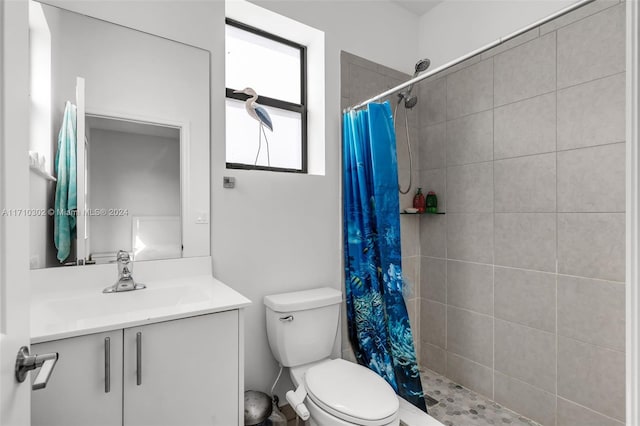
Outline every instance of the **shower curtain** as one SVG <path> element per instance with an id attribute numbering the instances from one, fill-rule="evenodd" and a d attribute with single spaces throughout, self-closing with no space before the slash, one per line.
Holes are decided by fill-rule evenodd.
<path id="1" fill-rule="evenodd" d="M 386 102 L 382 104 L 369 104 L 366 110 L 346 112 L 343 118 L 343 214 L 346 298 L 349 338 L 358 362 L 368 367 L 382 377 L 393 387 L 397 394 L 426 412 L 425 404 L 406 306 L 403 297 L 403 282 L 401 264 L 399 210 L 396 147 L 394 128 L 390 105 Z"/>

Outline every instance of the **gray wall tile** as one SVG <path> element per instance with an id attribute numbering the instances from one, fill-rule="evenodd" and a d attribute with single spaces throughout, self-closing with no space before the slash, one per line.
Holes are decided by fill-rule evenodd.
<path id="1" fill-rule="evenodd" d="M 409 152 L 409 148 L 407 140 L 407 135 L 404 123 L 396 125 L 396 148 L 398 169 L 402 169 L 409 170 L 410 166 Z M 418 169 L 418 158 L 419 152 L 418 148 L 420 144 L 420 131 L 416 128 L 409 128 L 409 138 L 412 152 L 411 155 L 413 161 L 412 168 Z"/>
<path id="2" fill-rule="evenodd" d="M 419 225 L 418 218 L 410 215 L 400 215 L 401 246 L 401 251 L 402 257 L 409 257 L 418 255 L 418 244 L 420 244 Z"/>
<path id="3" fill-rule="evenodd" d="M 551 332 L 555 332 L 556 328 L 556 275 L 554 274 L 516 269 L 495 267 L 494 307 L 495 317 Z"/>
<path id="4" fill-rule="evenodd" d="M 440 78 L 431 81 L 425 82 L 419 85 L 419 95 L 420 93 L 419 103 L 421 110 L 422 124 L 423 126 L 436 124 L 446 120 L 446 78 Z"/>
<path id="5" fill-rule="evenodd" d="M 590 3 L 579 8 L 570 13 L 557 18 L 541 26 L 540 29 L 541 35 L 545 34 L 549 32 L 558 30 L 558 29 L 599 12 L 605 9 L 619 4 L 621 0 L 597 0 L 596 2 Z"/>
<path id="6" fill-rule="evenodd" d="M 422 257 L 420 271 L 421 286 L 420 293 L 420 297 L 443 303 L 446 303 L 446 260 L 428 257 Z"/>
<path id="7" fill-rule="evenodd" d="M 481 62 L 482 58 L 481 55 L 475 55 L 442 71 L 441 73 L 443 76 L 447 76 L 456 72 L 460 70 L 464 69 Z"/>
<path id="8" fill-rule="evenodd" d="M 624 281 L 625 273 L 625 214 L 621 213 L 558 213 L 558 272 L 562 274 L 604 279 L 616 281 Z"/>
<path id="9" fill-rule="evenodd" d="M 557 31 L 558 65 L 558 88 L 566 87 L 621 72 L 625 70 L 625 5 L 622 4 L 576 22 Z"/>
<path id="10" fill-rule="evenodd" d="M 445 168 L 445 157 L 446 150 L 445 143 L 445 137 L 446 123 L 443 123 L 422 127 L 421 136 L 418 146 L 418 151 L 417 162 L 417 168 L 420 170 L 426 170 L 440 168 Z"/>
<path id="11" fill-rule="evenodd" d="M 557 110 L 557 146 L 559 150 L 606 144 L 625 140 L 625 75 L 623 73 L 558 91 Z"/>
<path id="12" fill-rule="evenodd" d="M 420 326 L 422 341 L 428 343 L 444 348 L 445 348 L 446 313 L 446 305 L 428 300 L 424 299 L 421 299 L 420 313 L 421 319 Z"/>
<path id="13" fill-rule="evenodd" d="M 481 54 L 481 59 L 487 59 L 505 51 L 511 49 L 534 39 L 539 37 L 540 31 L 539 27 L 536 27 L 516 37 L 506 41 L 491 49 Z"/>
<path id="14" fill-rule="evenodd" d="M 446 237 L 447 251 L 448 259 L 464 260 L 485 263 L 493 262 L 493 213 L 461 214 L 451 213 L 446 215 L 448 224 Z"/>
<path id="15" fill-rule="evenodd" d="M 451 167 L 447 167 L 446 186 L 447 202 L 446 211 L 450 213 L 486 213 L 493 212 L 493 163 L 490 162 Z"/>
<path id="16" fill-rule="evenodd" d="M 448 121 L 446 126 L 446 163 L 448 166 L 465 164 L 485 161 L 489 161 L 493 159 L 493 111 L 491 110 L 470 115 L 454 120 Z"/>
<path id="17" fill-rule="evenodd" d="M 555 151 L 556 147 L 556 94 L 554 92 L 503 106 L 495 109 L 494 114 L 495 125 L 494 146 L 494 155 L 495 159 L 514 157 Z"/>
<path id="18" fill-rule="evenodd" d="M 490 59 L 470 66 L 447 76 L 447 96 L 446 101 L 447 113 L 446 115 L 447 119 L 454 119 L 462 116 L 489 109 L 493 107 L 493 61 Z"/>
<path id="19" fill-rule="evenodd" d="M 420 173 L 419 187 L 421 187 L 424 195 L 427 196 L 428 192 L 432 191 L 436 193 L 437 201 L 438 211 L 446 211 L 448 206 L 447 203 L 448 200 L 446 188 L 446 170 L 444 169 L 437 169 L 425 170 Z"/>
<path id="20" fill-rule="evenodd" d="M 421 338 L 419 325 L 420 326 L 419 308 L 420 298 L 413 298 L 408 300 L 405 299 L 405 305 L 407 309 L 412 336 L 413 343 L 417 354 L 419 353 L 420 341 Z"/>
<path id="21" fill-rule="evenodd" d="M 502 105 L 550 92 L 556 89 L 556 33 L 551 33 L 500 54 L 494 57 L 495 65 L 495 105 Z"/>
<path id="22" fill-rule="evenodd" d="M 447 308 L 447 350 L 454 353 L 486 366 L 492 366 L 493 362 L 493 319 L 488 316 L 479 314 L 469 311 L 449 306 Z"/>
<path id="23" fill-rule="evenodd" d="M 544 391 L 519 380 L 509 377 L 498 372 L 494 373 L 494 385 L 495 401 L 545 426 L 555 426 L 555 419 L 556 399 L 555 394 Z"/>
<path id="24" fill-rule="evenodd" d="M 447 351 L 447 368 L 446 373 L 447 377 L 455 382 L 467 387 L 472 390 L 491 398 L 493 393 L 493 376 L 491 368 L 479 364 Z"/>
<path id="25" fill-rule="evenodd" d="M 558 211 L 563 212 L 625 212 L 625 143 L 618 143 L 609 145 L 558 152 L 557 156 L 558 162 Z"/>
<path id="26" fill-rule="evenodd" d="M 349 66 L 349 96 L 352 100 L 357 99 L 355 102 L 359 102 L 376 95 L 381 92 L 381 88 L 386 88 L 386 76 L 375 71 L 366 66 L 358 65 L 351 63 Z"/>
<path id="27" fill-rule="evenodd" d="M 558 275 L 558 333 L 575 339 L 621 351 L 625 351 L 625 287 L 623 283 L 618 283 Z"/>
<path id="28" fill-rule="evenodd" d="M 608 417 L 606 417 L 596 412 L 567 400 L 561 398 L 557 398 L 557 426 L 622 426 L 625 424 Z"/>
<path id="29" fill-rule="evenodd" d="M 447 303 L 450 305 L 471 310 L 489 315 L 493 315 L 493 265 L 477 264 L 459 261 L 447 261 Z"/>
<path id="30" fill-rule="evenodd" d="M 623 421 L 625 416 L 625 353 L 603 348 L 560 336 L 558 340 L 558 396 L 562 397 L 619 420 Z"/>
<path id="31" fill-rule="evenodd" d="M 500 265 L 551 272 L 555 272 L 556 266 L 556 213 L 495 213 L 495 264 Z"/>
<path id="32" fill-rule="evenodd" d="M 495 324 L 495 369 L 502 373 L 521 380 L 529 384 L 552 393 L 556 392 L 556 338 L 555 334 L 496 319 Z"/>
<path id="33" fill-rule="evenodd" d="M 420 253 L 425 256 L 444 258 L 446 256 L 447 240 L 447 223 L 448 217 L 444 215 L 431 215 L 420 217 L 420 225 L 419 229 L 420 235 Z M 404 216 L 417 222 L 418 216 L 405 215 Z"/>
<path id="34" fill-rule="evenodd" d="M 420 297 L 419 291 L 420 287 L 419 276 L 420 256 L 412 256 L 410 257 L 402 257 L 401 261 L 402 263 L 403 285 L 403 295 L 405 300 Z"/>
<path id="35" fill-rule="evenodd" d="M 441 348 L 424 342 L 421 346 L 420 365 L 423 365 L 428 368 L 442 375 L 446 374 L 446 354 L 445 350 Z"/>
<path id="36" fill-rule="evenodd" d="M 494 162 L 495 188 L 495 212 L 556 212 L 556 153 L 550 153 L 497 161 Z"/>

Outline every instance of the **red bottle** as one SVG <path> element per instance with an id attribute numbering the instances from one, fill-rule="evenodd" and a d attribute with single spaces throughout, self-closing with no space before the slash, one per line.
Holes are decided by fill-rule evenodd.
<path id="1" fill-rule="evenodd" d="M 424 195 L 422 192 L 421 188 L 418 188 L 416 193 L 413 199 L 413 207 L 417 209 L 419 214 L 420 213 L 424 213 L 426 209 L 426 200 Z"/>

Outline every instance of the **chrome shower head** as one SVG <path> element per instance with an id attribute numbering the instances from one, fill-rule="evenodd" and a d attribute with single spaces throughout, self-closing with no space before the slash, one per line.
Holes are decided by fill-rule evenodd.
<path id="1" fill-rule="evenodd" d="M 410 85 L 406 90 L 398 94 L 399 98 L 398 102 L 404 100 L 405 108 L 411 109 L 416 105 L 418 101 L 417 96 L 411 94 L 414 85 Z M 430 61 L 427 57 L 418 61 L 415 66 L 415 71 L 413 77 L 414 78 L 419 74 L 425 71 L 430 67 Z"/>
<path id="2" fill-rule="evenodd" d="M 405 108 L 410 109 L 411 109 L 417 105 L 418 99 L 416 95 L 411 95 L 409 96 L 404 98 L 404 104 Z"/>
<path id="3" fill-rule="evenodd" d="M 426 58 L 420 60 L 416 63 L 415 68 L 414 77 L 418 75 L 420 73 L 425 71 L 429 68 L 430 64 L 430 59 Z"/>

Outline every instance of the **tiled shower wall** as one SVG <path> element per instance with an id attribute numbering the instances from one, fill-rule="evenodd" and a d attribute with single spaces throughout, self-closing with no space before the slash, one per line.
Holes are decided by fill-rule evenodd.
<path id="1" fill-rule="evenodd" d="M 625 171 L 625 5 L 616 1 L 599 1 L 538 28 L 420 84 L 420 187 L 437 192 L 444 215 L 419 217 L 420 289 L 420 363 L 544 425 L 622 425 L 625 413 Z"/>

